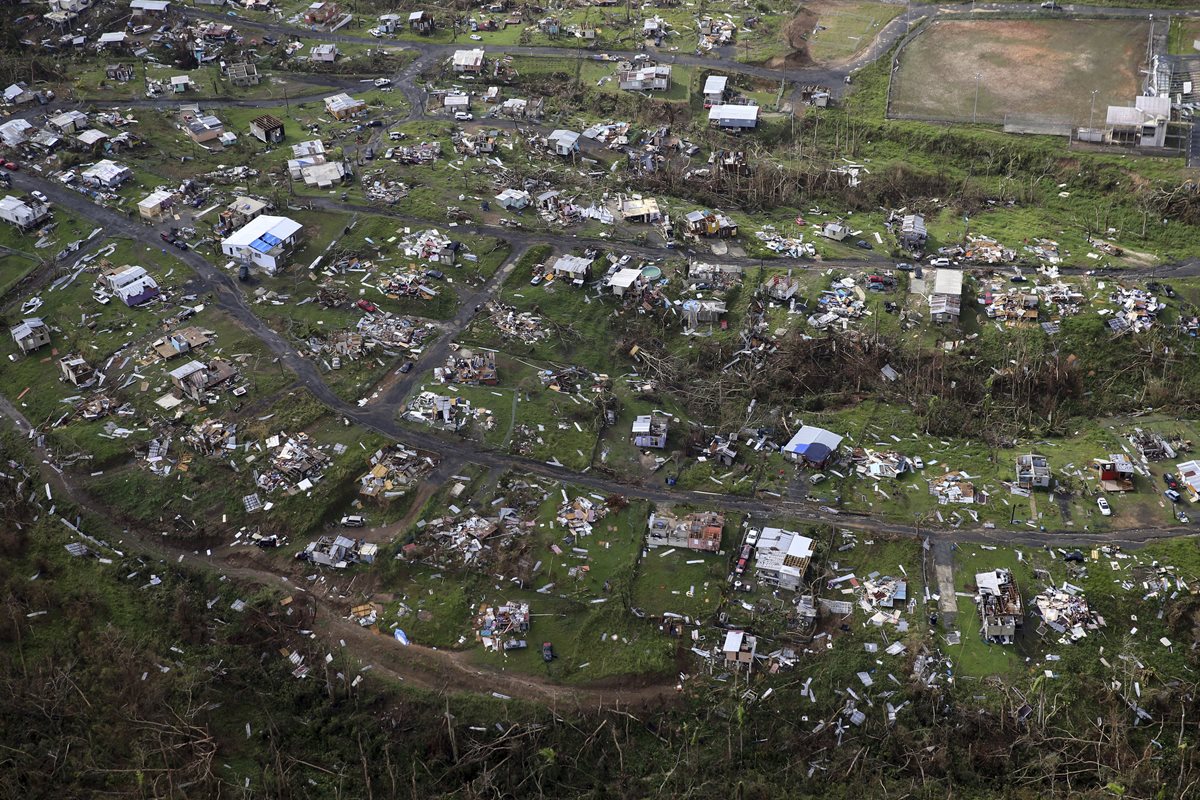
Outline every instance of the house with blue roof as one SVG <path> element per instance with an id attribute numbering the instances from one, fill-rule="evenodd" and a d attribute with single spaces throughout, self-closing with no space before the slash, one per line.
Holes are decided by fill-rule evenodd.
<path id="1" fill-rule="evenodd" d="M 223 253 L 241 262 L 254 264 L 273 276 L 286 265 L 287 260 L 295 248 L 302 225 L 288 217 L 260 215 L 233 233 L 221 243 Z"/>
<path id="2" fill-rule="evenodd" d="M 785 457 L 806 466 L 821 469 L 827 466 L 835 457 L 844 437 L 818 427 L 805 425 L 780 449 Z"/>

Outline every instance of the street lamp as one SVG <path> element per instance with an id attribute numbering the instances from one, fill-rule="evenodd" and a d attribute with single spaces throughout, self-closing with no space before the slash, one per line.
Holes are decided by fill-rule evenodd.
<path id="1" fill-rule="evenodd" d="M 979 83 L 982 76 L 978 71 L 975 75 L 975 94 L 972 121 L 974 125 L 977 120 L 977 113 L 979 94 Z"/>
<path id="2" fill-rule="evenodd" d="M 1099 90 L 1095 89 L 1091 91 L 1091 107 L 1089 117 L 1089 129 L 1091 129 L 1093 125 L 1095 100 Z"/>

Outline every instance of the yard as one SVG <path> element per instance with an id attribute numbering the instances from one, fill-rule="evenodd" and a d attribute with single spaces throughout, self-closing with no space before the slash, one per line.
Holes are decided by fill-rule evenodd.
<path id="1" fill-rule="evenodd" d="M 1130 105 L 1139 88 L 1139 71 L 1149 29 L 1146 22 L 1129 20 L 1062 20 L 950 20 L 934 22 L 901 52 L 899 69 L 892 78 L 890 116 L 901 118 L 961 121 L 974 120 L 995 124 L 1018 120 L 1088 124 L 1093 102 L 1101 119 L 1107 105 Z"/>

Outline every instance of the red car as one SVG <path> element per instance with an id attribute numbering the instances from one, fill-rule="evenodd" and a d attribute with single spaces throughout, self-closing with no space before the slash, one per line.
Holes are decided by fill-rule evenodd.
<path id="1" fill-rule="evenodd" d="M 365 299 L 359 299 L 356 303 L 357 307 L 369 313 L 373 313 L 378 311 L 377 307 L 372 303 Z"/>
<path id="2" fill-rule="evenodd" d="M 19 166 L 16 162 L 8 161 L 3 163 L 6 170 L 15 171 L 19 170 Z"/>

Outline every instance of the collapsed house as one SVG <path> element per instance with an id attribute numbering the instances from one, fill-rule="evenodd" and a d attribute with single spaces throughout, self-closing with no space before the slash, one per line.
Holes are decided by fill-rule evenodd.
<path id="1" fill-rule="evenodd" d="M 305 549 L 297 554 L 296 559 L 339 569 L 347 569 L 351 564 L 360 562 L 367 564 L 373 563 L 378 553 L 378 545 L 340 535 L 335 537 L 321 537 L 310 543 Z"/>
<path id="2" fill-rule="evenodd" d="M 872 573 L 860 582 L 858 600 L 859 606 L 869 615 L 868 622 L 876 626 L 881 626 L 885 623 L 900 626 L 903 622 L 900 611 L 908 601 L 907 590 L 907 581 L 903 578 Z"/>
<path id="3" fill-rule="evenodd" d="M 203 455 L 220 455 L 236 449 L 238 445 L 237 436 L 237 424 L 210 418 L 201 422 L 193 424 L 183 437 L 183 441 L 194 451 Z"/>
<path id="4" fill-rule="evenodd" d="M 981 621 L 981 635 L 985 641 L 1001 644 L 1013 644 L 1017 628 L 1022 626 L 1024 621 L 1022 601 L 1017 586 L 1010 570 L 1006 569 L 997 569 L 986 573 L 976 573 L 975 578 L 977 593 L 975 599 L 979 609 Z"/>
<path id="5" fill-rule="evenodd" d="M 851 453 L 851 461 L 854 465 L 856 471 L 861 477 L 879 480 L 879 479 L 898 478 L 914 469 L 912 461 L 907 457 L 893 451 L 876 451 L 868 448 L 856 447 Z"/>
<path id="6" fill-rule="evenodd" d="M 258 487 L 268 492 L 284 489 L 291 493 L 310 490 L 320 479 L 332 459 L 312 442 L 306 434 L 300 432 L 295 437 L 283 433 L 267 438 L 266 445 L 270 453 L 268 465 L 261 473 L 255 472 L 255 482 Z"/>
<path id="7" fill-rule="evenodd" d="M 556 515 L 556 523 L 569 531 L 571 535 L 577 538 L 591 535 L 597 522 L 608 514 L 609 510 L 608 504 L 602 500 L 583 496 L 569 499 L 564 491 L 564 502 L 558 509 Z"/>
<path id="8" fill-rule="evenodd" d="M 376 450 L 369 459 L 369 470 L 359 478 L 359 494 L 368 498 L 390 501 L 405 494 L 425 474 L 432 469 L 433 463 L 430 458 L 421 456 L 418 452 L 399 444 Z"/>
<path id="9" fill-rule="evenodd" d="M 830 289 L 822 291 L 817 300 L 817 307 L 808 319 L 808 324 L 816 330 L 821 330 L 839 323 L 843 329 L 848 328 L 851 322 L 871 314 L 866 301 L 866 295 L 853 278 L 847 277 L 832 281 Z"/>
<path id="10" fill-rule="evenodd" d="M 473 420 L 483 418 L 485 430 L 494 427 L 495 421 L 491 411 L 485 408 L 473 407 L 470 401 L 464 398 L 439 395 L 433 392 L 425 391 L 418 394 L 409 401 L 403 418 L 455 431 L 460 430 Z"/>
<path id="11" fill-rule="evenodd" d="M 985 312 L 988 317 L 1004 323 L 1007 327 L 1020 327 L 1037 323 L 1039 312 L 1040 298 L 1037 293 L 1014 288 L 1003 290 L 999 283 L 993 283 L 985 287 L 980 299 L 985 308 Z"/>
<path id="12" fill-rule="evenodd" d="M 531 344 L 548 337 L 551 332 L 542 318 L 529 312 L 519 312 L 515 308 L 496 301 L 490 301 L 487 306 L 488 318 L 504 339 L 515 339 L 527 344 Z"/>
<path id="13" fill-rule="evenodd" d="M 231 364 L 221 359 L 213 359 L 205 363 L 194 359 L 170 371 L 169 376 L 176 396 L 182 399 L 188 399 L 200 403 L 215 399 L 209 395 L 210 390 L 233 380 L 237 375 L 237 369 Z"/>
<path id="14" fill-rule="evenodd" d="M 1156 324 L 1158 314 L 1167 306 L 1148 290 L 1119 287 L 1109 295 L 1109 300 L 1117 309 L 1102 309 L 1100 314 L 1112 313 L 1107 323 L 1110 329 L 1115 333 L 1141 333 L 1149 330 Z"/>
<path id="15" fill-rule="evenodd" d="M 722 514 L 715 512 L 698 512 L 678 517 L 667 511 L 649 514 L 647 543 L 648 547 L 675 547 L 704 552 L 719 552 L 721 545 L 721 537 L 725 520 Z"/>
<path id="16" fill-rule="evenodd" d="M 1145 461 L 1161 461 L 1175 458 L 1178 451 L 1190 449 L 1190 442 L 1183 442 L 1179 440 L 1169 441 L 1164 437 L 1152 431 L 1147 431 L 1140 429 L 1135 429 L 1128 437 L 1130 443 Z"/>
<path id="17" fill-rule="evenodd" d="M 1058 640 L 1062 643 L 1074 642 L 1086 637 L 1089 630 L 1097 630 L 1105 625 L 1105 620 L 1091 609 L 1080 588 L 1064 582 L 1061 588 L 1048 587 L 1034 598 L 1034 607 L 1045 625 L 1039 626 L 1038 633 L 1044 635 L 1046 626 L 1063 636 Z"/>
<path id="18" fill-rule="evenodd" d="M 495 385 L 499 382 L 494 353 L 486 351 L 475 352 L 464 349 L 449 354 L 445 367 L 434 368 L 434 381 L 440 383 L 460 383 L 468 385 Z"/>
<path id="19" fill-rule="evenodd" d="M 509 601 L 503 605 L 494 607 L 490 606 L 481 607 L 475 622 L 477 636 L 485 650 L 501 651 L 525 646 L 521 636 L 529 631 L 530 607 L 526 602 Z M 515 641 L 521 641 L 520 645 L 511 644 Z"/>
<path id="20" fill-rule="evenodd" d="M 1134 490 L 1134 465 L 1127 455 L 1120 453 L 1116 454 L 1109 454 L 1106 459 L 1094 458 L 1093 465 L 1096 470 L 1100 488 L 1107 492 L 1125 492 Z"/>
<path id="21" fill-rule="evenodd" d="M 930 481 L 929 490 L 931 495 L 936 497 L 939 505 L 954 504 L 986 504 L 989 496 L 982 490 L 976 488 L 964 472 L 948 472 L 943 475 Z"/>
<path id="22" fill-rule="evenodd" d="M 1016 485 L 1023 489 L 1033 489 L 1038 488 L 1049 489 L 1051 480 L 1051 471 L 1046 457 L 1041 455 L 1031 453 L 1018 456 L 1016 460 Z"/>

